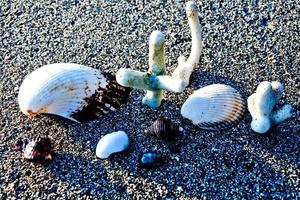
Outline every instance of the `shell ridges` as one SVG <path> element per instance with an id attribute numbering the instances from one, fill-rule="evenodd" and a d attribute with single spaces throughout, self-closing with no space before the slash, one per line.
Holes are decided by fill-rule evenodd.
<path id="1" fill-rule="evenodd" d="M 195 91 L 186 101 L 183 105 L 181 109 L 181 113 L 183 117 L 190 119 L 193 123 L 201 128 L 211 130 L 216 130 L 228 128 L 233 125 L 239 120 L 240 120 L 244 112 L 245 108 L 244 102 L 241 96 L 235 89 L 230 86 L 222 84 L 212 84 Z"/>
<path id="2" fill-rule="evenodd" d="M 21 111 L 30 117 L 45 113 L 58 115 L 74 121 L 83 121 L 95 118 L 97 116 L 102 113 L 106 113 L 110 110 L 114 110 L 120 107 L 122 103 L 125 103 L 129 96 L 129 90 L 117 84 L 113 77 L 108 74 L 101 73 L 100 71 L 86 66 L 70 63 L 57 63 L 43 66 L 37 69 L 27 76 L 21 85 L 19 90 L 18 101 Z"/>

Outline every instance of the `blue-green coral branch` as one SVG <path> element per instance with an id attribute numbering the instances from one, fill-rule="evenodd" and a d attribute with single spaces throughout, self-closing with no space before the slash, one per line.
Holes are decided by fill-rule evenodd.
<path id="1" fill-rule="evenodd" d="M 164 95 L 164 90 L 175 92 L 182 92 L 188 86 L 190 77 L 192 72 L 197 65 L 201 54 L 202 47 L 201 32 L 201 28 L 198 16 L 198 12 L 194 1 L 190 1 L 186 3 L 186 11 L 191 32 L 192 38 L 192 49 L 189 58 L 186 60 L 182 55 L 179 59 L 179 64 L 171 76 L 166 75 L 165 58 L 165 53 L 164 46 L 165 42 L 164 35 L 159 31 L 153 31 L 150 37 L 149 46 L 149 68 L 148 73 L 136 71 L 129 69 L 121 69 L 117 72 L 116 77 L 118 83 L 124 86 L 146 90 L 146 94 L 143 99 L 143 103 L 153 108 L 160 106 L 162 100 Z"/>
<path id="2" fill-rule="evenodd" d="M 146 90 L 146 94 L 143 100 L 144 104 L 154 108 L 160 106 L 161 102 L 163 98 L 163 90 L 174 92 L 182 92 L 184 88 L 184 83 L 182 80 L 166 75 L 164 45 L 164 35 L 159 31 L 155 31 L 150 35 L 149 48 L 149 69 L 147 73 L 133 70 L 129 69 L 121 69 L 117 72 L 116 77 L 118 83 L 124 86 L 136 88 Z"/>

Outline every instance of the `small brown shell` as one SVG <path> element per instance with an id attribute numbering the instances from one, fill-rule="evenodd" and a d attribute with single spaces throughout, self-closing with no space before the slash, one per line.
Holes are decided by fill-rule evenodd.
<path id="1" fill-rule="evenodd" d="M 52 161 L 52 157 L 51 140 L 48 138 L 37 138 L 37 139 L 24 144 L 23 151 L 23 155 L 26 160 L 34 162 L 42 162 L 40 163 L 50 162 Z M 20 143 L 19 141 L 18 144 Z"/>
<path id="2" fill-rule="evenodd" d="M 171 120 L 167 119 L 168 118 L 159 117 L 158 119 L 153 122 L 153 124 L 148 127 L 145 131 L 145 133 L 149 135 L 153 135 L 159 138 L 166 140 L 171 140 L 175 138 L 179 133 L 181 130 L 182 129 L 178 126 L 172 123 Z"/>

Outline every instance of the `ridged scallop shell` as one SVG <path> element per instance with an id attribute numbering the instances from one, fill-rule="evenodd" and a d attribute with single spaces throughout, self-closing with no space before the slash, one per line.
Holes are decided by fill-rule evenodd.
<path id="1" fill-rule="evenodd" d="M 92 119 L 102 113 L 106 113 L 120 107 L 122 103 L 125 103 L 128 98 L 130 89 L 121 86 L 115 81 L 113 76 L 102 73 L 95 69 L 77 64 L 69 63 L 60 63 L 54 64 L 46 65 L 34 71 L 26 77 L 20 87 L 18 98 L 19 105 L 22 112 L 31 117 L 43 113 L 59 115 L 74 121 L 83 121 Z"/>
<path id="2" fill-rule="evenodd" d="M 238 122 L 241 118 L 243 114 L 245 109 L 245 105 L 243 100 L 240 94 L 233 88 L 227 85 L 221 84 L 214 84 L 202 88 L 194 92 L 186 101 L 183 105 L 181 109 L 181 113 L 183 117 L 190 119 L 193 123 L 201 128 L 211 130 L 215 130 L 228 128 L 232 126 Z"/>
<path id="3" fill-rule="evenodd" d="M 129 145 L 129 139 L 127 135 L 124 131 L 118 131 L 106 135 L 101 138 L 97 145 L 96 150 L 96 156 L 102 159 L 108 158 L 111 154 L 125 150 Z"/>
<path id="4" fill-rule="evenodd" d="M 174 139 L 178 134 L 179 136 L 179 132 L 182 131 L 182 128 L 173 123 L 170 119 L 160 117 L 151 124 L 145 131 L 145 133 L 149 135 L 153 135 L 159 138 L 166 140 L 170 140 Z"/>

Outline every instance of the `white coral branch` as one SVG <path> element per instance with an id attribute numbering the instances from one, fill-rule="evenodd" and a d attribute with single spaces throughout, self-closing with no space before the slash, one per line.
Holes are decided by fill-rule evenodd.
<path id="1" fill-rule="evenodd" d="M 186 60 L 184 56 L 180 56 L 178 59 L 178 66 L 174 71 L 172 75 L 174 77 L 183 80 L 185 83 L 185 87 L 189 84 L 189 80 L 192 73 L 195 67 L 198 65 L 202 49 L 203 48 L 201 35 L 202 29 L 199 20 L 198 12 L 194 1 L 190 1 L 186 3 L 186 12 L 188 17 L 188 21 L 191 33 L 192 39 L 192 43 L 191 52 L 187 60 Z"/>

